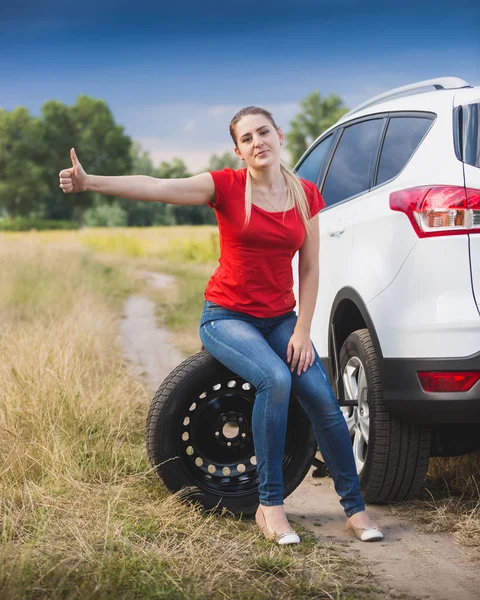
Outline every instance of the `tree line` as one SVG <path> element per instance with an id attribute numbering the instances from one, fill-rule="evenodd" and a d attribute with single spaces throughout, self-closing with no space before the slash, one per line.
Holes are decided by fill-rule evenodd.
<path id="1" fill-rule="evenodd" d="M 145 151 L 124 132 L 124 128 L 116 123 L 106 102 L 82 94 L 71 107 L 54 100 L 43 103 L 40 117 L 33 117 L 24 106 L 10 111 L 0 109 L 0 219 L 15 219 L 20 217 L 39 220 L 60 221 L 74 221 L 85 226 L 135 226 L 216 223 L 214 212 L 206 206 L 179 206 L 160 203 L 138 202 L 87 192 L 72 195 L 67 200 L 58 185 L 58 173 L 73 146 L 91 174 L 114 175 L 139 174 L 162 178 L 186 177 L 193 175 L 179 157 L 154 167 L 149 153 Z M 332 94 L 323 99 L 317 90 L 299 102 L 301 110 L 293 120 L 285 137 L 293 166 L 313 140 L 348 110 L 338 96 Z M 241 166 L 232 151 L 219 155 L 213 154 L 203 171 L 218 170 L 227 167 L 237 168 Z"/>

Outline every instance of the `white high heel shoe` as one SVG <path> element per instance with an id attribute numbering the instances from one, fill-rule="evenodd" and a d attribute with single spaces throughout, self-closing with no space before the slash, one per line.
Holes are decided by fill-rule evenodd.
<path id="1" fill-rule="evenodd" d="M 285 532 L 278 533 L 270 531 L 267 527 L 265 517 L 261 505 L 259 505 L 255 517 L 256 523 L 267 539 L 271 539 L 276 541 L 280 545 L 296 544 L 300 543 L 300 539 L 298 535 L 292 530 Z"/>

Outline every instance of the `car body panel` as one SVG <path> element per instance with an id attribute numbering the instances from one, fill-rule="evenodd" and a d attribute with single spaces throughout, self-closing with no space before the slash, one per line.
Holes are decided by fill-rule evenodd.
<path id="1" fill-rule="evenodd" d="M 331 307 L 339 288 L 348 283 L 353 276 L 354 265 L 351 260 L 353 245 L 353 227 L 355 220 L 356 206 L 350 202 L 335 206 L 335 210 L 325 210 L 320 213 L 319 221 L 320 226 L 319 289 L 319 293 L 315 311 L 312 321 L 311 338 L 320 356 L 328 356 L 328 332 Z M 293 259 L 294 287 L 295 296 L 300 305 L 298 270 L 298 252 Z"/>
<path id="2" fill-rule="evenodd" d="M 450 236 L 442 238 L 425 238 L 418 241 L 391 285 L 366 305 L 375 326 L 384 358 L 410 358 L 461 357 L 473 354 L 480 349 L 480 319 L 472 293 L 468 253 L 468 236 Z"/>
<path id="3" fill-rule="evenodd" d="M 345 306 L 357 305 L 359 315 L 368 315 L 367 323 L 374 340 L 380 367 L 385 378 L 385 400 L 395 412 L 410 419 L 431 423 L 459 422 L 475 413 L 480 421 L 480 383 L 467 394 L 430 394 L 423 391 L 417 376 L 417 366 L 434 370 L 462 368 L 480 369 L 480 234 L 449 235 L 419 238 L 406 214 L 390 209 L 390 193 L 420 186 L 436 185 L 480 188 L 480 169 L 463 164 L 455 144 L 453 107 L 466 102 L 480 102 L 480 87 L 411 94 L 375 104 L 343 118 L 317 138 L 298 163 L 305 159 L 312 148 L 330 134 L 363 119 L 396 116 L 406 113 L 427 113 L 435 118 L 432 125 L 401 171 L 391 180 L 323 209 L 320 214 L 320 269 L 318 299 L 312 323 L 311 338 L 318 352 L 333 370 L 331 320 L 344 318 Z M 301 300 L 298 295 L 297 255 L 294 259 L 294 290 L 297 300 Z M 339 305 L 338 299 L 346 289 L 350 291 L 348 300 Z M 340 314 L 335 318 L 336 304 Z"/>

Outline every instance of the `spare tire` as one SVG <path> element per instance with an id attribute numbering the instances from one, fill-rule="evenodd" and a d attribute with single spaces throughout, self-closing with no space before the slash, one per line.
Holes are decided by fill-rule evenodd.
<path id="1" fill-rule="evenodd" d="M 252 515 L 258 505 L 258 479 L 251 424 L 252 410 L 256 392 L 253 386 L 220 363 L 203 349 L 177 366 L 161 384 L 152 401 L 148 413 L 146 427 L 147 452 L 151 465 L 168 489 L 173 492 L 184 491 L 179 496 L 188 501 L 197 501 L 206 508 L 221 511 L 224 507 L 234 514 Z M 290 400 L 285 449 L 283 461 L 284 497 L 292 493 L 305 477 L 312 463 L 317 446 L 309 420 L 293 394 Z"/>

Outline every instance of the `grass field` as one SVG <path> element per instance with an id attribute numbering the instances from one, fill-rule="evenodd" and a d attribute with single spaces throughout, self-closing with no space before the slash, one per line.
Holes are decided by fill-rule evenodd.
<path id="1" fill-rule="evenodd" d="M 155 228 L 148 230 L 132 230 L 131 235 L 140 244 L 151 244 L 151 254 L 133 259 L 140 268 L 166 272 L 176 276 L 177 283 L 174 289 L 164 291 L 148 292 L 157 304 L 159 319 L 175 334 L 171 340 L 188 355 L 199 350 L 198 322 L 203 302 L 203 293 L 208 279 L 217 265 L 218 244 L 211 242 L 217 236 L 215 227 L 177 227 L 173 228 Z M 433 532 L 448 531 L 453 533 L 459 544 L 478 549 L 480 559 L 480 453 L 450 458 L 431 458 L 424 499 L 397 504 L 395 509 L 421 526 L 424 530 Z M 165 240 L 175 241 L 176 247 L 202 247 L 202 251 L 197 254 L 177 252 L 168 255 L 164 245 Z M 104 230 L 96 230 L 94 235 L 99 237 L 116 235 Z M 126 251 L 117 248 L 113 255 L 119 258 L 126 256 Z M 185 239 L 183 245 L 178 241 L 183 235 Z M 156 236 L 162 239 L 162 243 L 154 241 Z M 206 260 L 210 253 L 211 260 Z"/>
<path id="2" fill-rule="evenodd" d="M 226 515 L 222 517 L 185 504 L 164 489 L 147 462 L 143 430 L 150 398 L 142 384 L 131 379 L 119 345 L 118 328 L 124 299 L 133 291 L 145 292 L 134 272 L 134 265 L 154 269 L 167 263 L 151 231 L 144 233 L 158 253 L 135 257 L 117 249 L 102 253 L 92 240 L 103 233 L 81 232 L 0 234 L 0 326 L 0 452 L 3 458 L 0 480 L 0 598 L 5 599 L 214 599 L 371 598 L 375 592 L 367 566 L 349 558 L 339 548 L 319 543 L 297 523 L 304 542 L 297 547 L 279 548 L 265 541 L 252 522 Z M 189 265 L 203 282 L 213 264 L 203 259 Z M 170 270 L 179 269 L 183 260 L 179 249 L 174 260 L 169 260 Z M 192 297 L 175 301 L 187 308 L 198 300 Z M 176 325 L 188 329 L 189 320 Z M 207 234 L 202 244 L 213 244 Z"/>
<path id="3" fill-rule="evenodd" d="M 375 590 L 366 565 L 347 559 L 341 549 L 319 543 L 296 522 L 304 541 L 299 547 L 277 548 L 263 539 L 252 522 L 228 516 L 218 516 L 187 505 L 163 488 L 147 462 L 144 439 L 144 427 L 150 396 L 141 383 L 131 379 L 119 346 L 118 329 L 124 299 L 133 291 L 152 295 L 157 303 L 159 320 L 175 332 L 175 339 L 187 354 L 199 350 L 197 329 L 205 285 L 216 264 L 211 228 L 157 228 L 133 231 L 104 230 L 0 234 L 0 325 L 0 450 L 3 460 L 0 481 L 0 599 L 154 598 L 171 599 L 341 598 L 352 599 L 372 598 Z M 480 549 L 479 454 L 462 457 L 431 460 L 425 498 L 398 505 L 394 508 L 429 531 L 452 531 L 460 544 Z M 136 274 L 137 269 L 174 273 L 177 285 L 166 292 L 148 290 Z M 172 256 L 164 242 L 185 237 Z M 200 248 L 198 257 L 190 248 Z"/>

